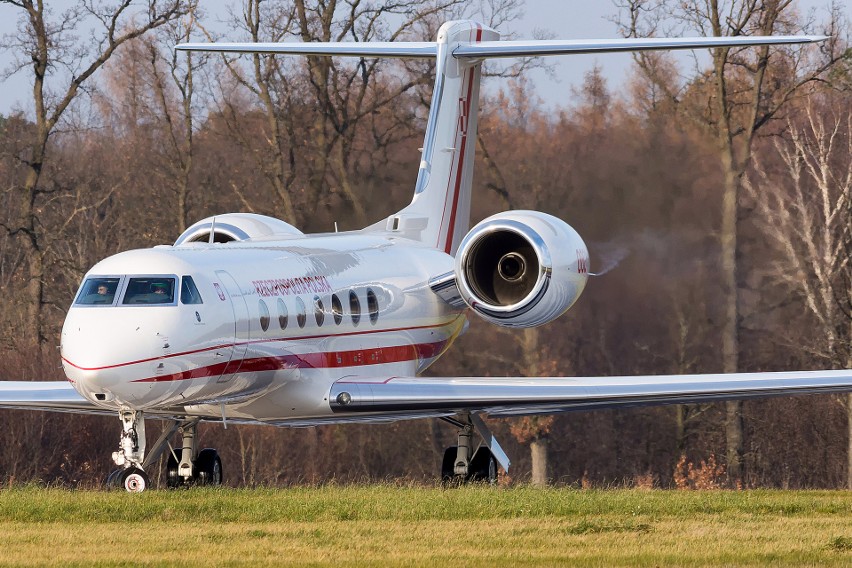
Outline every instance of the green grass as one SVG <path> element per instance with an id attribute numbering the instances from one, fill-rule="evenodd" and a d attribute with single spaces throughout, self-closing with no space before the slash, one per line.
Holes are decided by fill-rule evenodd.
<path id="1" fill-rule="evenodd" d="M 557 565 L 609 566 L 614 565 L 852 565 L 852 492 L 715 491 L 703 492 L 464 487 L 459 489 L 367 485 L 255 490 L 205 489 L 172 492 L 152 491 L 139 495 L 109 492 L 29 488 L 0 490 L 0 565 L 238 565 L 432 566 Z"/>

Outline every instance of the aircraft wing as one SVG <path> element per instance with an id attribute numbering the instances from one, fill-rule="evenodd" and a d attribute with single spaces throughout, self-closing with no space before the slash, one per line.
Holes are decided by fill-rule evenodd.
<path id="1" fill-rule="evenodd" d="M 486 413 L 493 416 L 528 415 L 637 406 L 691 403 L 787 395 L 839 393 L 852 391 L 852 370 L 830 370 L 822 371 L 611 377 L 538 377 L 534 378 L 468 377 L 425 377 L 345 378 L 334 383 L 329 393 L 329 403 L 333 412 L 343 414 L 403 414 L 470 411 Z"/>
<path id="2" fill-rule="evenodd" d="M 0 381 L 0 407 L 5 408 L 99 414 L 115 414 L 115 411 L 97 407 L 78 393 L 68 381 Z"/>

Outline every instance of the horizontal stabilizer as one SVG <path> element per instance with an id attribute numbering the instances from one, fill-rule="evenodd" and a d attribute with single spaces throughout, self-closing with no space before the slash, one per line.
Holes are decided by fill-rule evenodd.
<path id="1" fill-rule="evenodd" d="M 597 40 L 535 40 L 513 41 L 490 41 L 458 46 L 452 52 L 456 58 L 484 58 L 523 57 L 622 52 L 653 50 L 670 50 L 769 45 L 812 43 L 827 40 L 826 36 L 753 36 L 717 37 L 663 38 L 636 38 Z"/>
<path id="2" fill-rule="evenodd" d="M 722 37 L 656 38 L 633 38 L 619 39 L 489 41 L 462 43 L 451 48 L 452 55 L 458 59 L 474 59 L 568 55 L 651 50 L 670 50 L 812 43 L 827 40 L 826 36 L 797 35 L 793 36 L 744 36 Z M 437 56 L 438 46 L 436 42 L 296 42 L 266 43 L 238 42 L 234 43 L 184 43 L 176 46 L 177 50 L 235 53 L 251 53 L 297 55 L 405 58 L 431 58 Z"/>
<path id="3" fill-rule="evenodd" d="M 406 58 L 434 58 L 437 54 L 437 44 L 433 42 L 311 42 L 249 43 L 189 43 L 179 44 L 175 48 L 179 50 L 192 51 L 276 54 L 300 55 L 371 57 Z"/>

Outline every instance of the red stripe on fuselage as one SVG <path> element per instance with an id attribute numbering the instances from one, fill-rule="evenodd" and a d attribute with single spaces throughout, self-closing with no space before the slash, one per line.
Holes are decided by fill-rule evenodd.
<path id="1" fill-rule="evenodd" d="M 334 352 L 321 352 L 250 358 L 242 360 L 239 366 L 239 373 L 250 372 L 273 371 L 287 369 L 325 369 L 385 364 L 433 358 L 439 356 L 449 343 L 448 339 L 439 342 Z M 224 372 L 229 363 L 220 363 L 172 374 L 139 379 L 131 382 L 167 382 L 219 376 Z"/>
<path id="2" fill-rule="evenodd" d="M 66 358 L 62 357 L 63 361 L 76 369 L 84 371 L 98 371 L 128 366 L 206 352 L 216 350 L 255 344 L 286 341 L 301 341 L 321 339 L 334 339 L 332 338 L 382 333 L 389 333 L 446 327 L 456 321 L 457 317 L 450 321 L 434 325 L 418 326 L 384 329 L 376 329 L 348 332 L 336 334 L 303 336 L 297 337 L 268 338 L 236 343 L 218 345 L 204 348 L 126 362 L 97 367 L 84 367 L 77 365 Z"/>

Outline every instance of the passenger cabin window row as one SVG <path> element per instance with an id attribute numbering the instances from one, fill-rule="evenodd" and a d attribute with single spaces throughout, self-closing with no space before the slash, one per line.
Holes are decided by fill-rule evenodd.
<path id="1" fill-rule="evenodd" d="M 361 321 L 361 302 L 356 291 L 350 290 L 348 294 L 349 316 L 353 326 L 358 327 Z M 330 298 L 330 311 L 335 327 L 343 323 L 345 316 L 343 304 L 338 293 L 333 293 Z M 326 317 L 327 313 L 324 299 L 318 295 L 313 297 L 312 302 L 315 323 L 317 327 L 323 327 L 327 322 Z M 367 288 L 366 293 L 367 306 L 370 323 L 375 326 L 379 317 L 379 302 L 375 293 L 371 288 Z M 303 299 L 297 296 L 294 301 L 295 307 L 296 325 L 301 329 L 306 327 L 308 319 L 307 308 Z M 287 303 L 280 298 L 276 301 L 279 329 L 286 330 L 290 322 L 290 315 Z M 264 299 L 258 299 L 259 325 L 264 332 L 268 331 L 271 319 L 269 309 Z"/>

